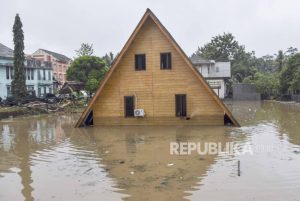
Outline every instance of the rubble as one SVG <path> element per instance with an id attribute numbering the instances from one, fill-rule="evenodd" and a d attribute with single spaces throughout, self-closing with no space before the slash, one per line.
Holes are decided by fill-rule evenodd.
<path id="1" fill-rule="evenodd" d="M 77 105 L 73 102 L 70 100 L 65 100 L 60 102 L 54 103 L 47 103 L 40 101 L 34 101 L 24 104 L 17 106 L 1 106 L 0 109 L 0 119 L 2 119 L 24 115 L 31 115 L 46 114 L 51 113 L 62 112 L 71 113 L 82 112 L 83 108 L 82 106 Z"/>

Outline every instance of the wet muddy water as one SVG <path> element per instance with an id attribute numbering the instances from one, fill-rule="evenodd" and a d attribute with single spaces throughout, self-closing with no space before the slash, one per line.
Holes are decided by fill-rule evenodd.
<path id="1" fill-rule="evenodd" d="M 95 127 L 75 129 L 73 127 L 79 115 L 59 115 L 24 117 L 5 119 L 0 122 L 0 201 L 65 200 L 79 201 L 108 200 L 131 200 L 135 201 L 146 200 L 237 200 L 300 200 L 300 106 L 273 102 L 242 102 L 240 103 L 230 103 L 229 106 L 241 124 L 242 128 L 218 127 L 199 127 L 195 126 L 187 127 L 166 126 L 154 127 L 135 126 L 121 127 Z M 237 144 L 236 152 L 232 154 L 224 153 L 199 155 L 196 151 L 189 155 L 170 155 L 170 142 L 179 143 L 185 142 L 208 143 L 217 143 L 224 147 L 229 143 Z M 238 173 L 238 161 L 240 161 L 240 177 Z M 242 153 L 244 147 L 248 147 L 248 152 Z"/>

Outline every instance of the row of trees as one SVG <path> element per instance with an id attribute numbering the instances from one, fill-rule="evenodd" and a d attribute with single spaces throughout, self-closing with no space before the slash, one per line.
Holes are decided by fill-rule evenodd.
<path id="1" fill-rule="evenodd" d="M 232 78 L 229 83 L 251 83 L 255 84 L 259 92 L 268 97 L 273 96 L 277 96 L 281 94 L 294 93 L 299 93 L 300 85 L 300 54 L 296 48 L 290 47 L 285 51 L 279 50 L 275 55 L 268 55 L 261 57 L 256 57 L 254 52 L 247 52 L 244 45 L 239 44 L 239 43 L 231 33 L 223 33 L 222 35 L 218 35 L 212 38 L 210 42 L 199 48 L 194 54 L 200 55 L 203 59 L 212 59 L 218 61 L 230 61 L 232 68 Z"/>

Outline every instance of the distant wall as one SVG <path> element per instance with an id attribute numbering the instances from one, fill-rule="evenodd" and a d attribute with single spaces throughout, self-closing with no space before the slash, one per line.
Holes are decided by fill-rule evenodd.
<path id="1" fill-rule="evenodd" d="M 261 94 L 256 92 L 256 88 L 254 84 L 244 84 L 238 83 L 240 84 L 233 84 L 233 99 L 236 100 L 261 100 Z"/>
<path id="2" fill-rule="evenodd" d="M 292 95 L 291 99 L 293 100 L 291 101 L 300 102 L 300 95 Z"/>

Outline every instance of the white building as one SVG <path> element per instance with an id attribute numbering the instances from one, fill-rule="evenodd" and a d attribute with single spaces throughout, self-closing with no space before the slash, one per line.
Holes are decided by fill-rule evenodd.
<path id="1" fill-rule="evenodd" d="M 32 58 L 27 57 L 25 63 L 25 68 L 26 82 L 27 90 L 31 92 L 31 93 L 35 93 L 37 97 L 41 97 L 48 93 L 53 93 L 53 82 L 52 75 L 53 77 L 52 67 L 50 62 L 42 62 Z M 11 95 L 11 82 L 14 74 L 13 63 L 13 50 L 7 47 L 0 43 L 0 98 L 5 99 Z"/>
<path id="2" fill-rule="evenodd" d="M 231 78 L 231 66 L 230 62 L 216 62 L 213 60 L 207 60 L 203 59 L 197 55 L 191 56 L 191 60 L 195 67 L 199 71 L 209 84 L 211 87 L 221 99 L 225 98 L 227 94 L 225 93 L 227 92 L 226 87 L 226 80 L 230 78 Z"/>

